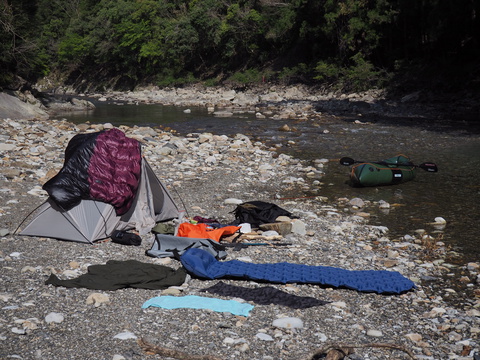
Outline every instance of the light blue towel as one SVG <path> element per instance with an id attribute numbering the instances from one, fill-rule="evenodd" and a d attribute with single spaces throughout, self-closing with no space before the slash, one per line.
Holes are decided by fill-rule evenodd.
<path id="1" fill-rule="evenodd" d="M 235 315 L 244 316 L 248 316 L 250 311 L 255 307 L 247 303 L 243 303 L 233 300 L 227 300 L 197 296 L 193 295 L 189 295 L 181 297 L 169 296 L 160 296 L 149 299 L 142 306 L 142 308 L 147 308 L 153 306 L 168 309 L 188 308 L 197 309 L 208 309 L 219 312 L 229 312 Z"/>

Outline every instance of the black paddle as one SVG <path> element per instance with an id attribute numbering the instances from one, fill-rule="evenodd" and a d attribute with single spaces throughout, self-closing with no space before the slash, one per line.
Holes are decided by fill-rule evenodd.
<path id="1" fill-rule="evenodd" d="M 430 172 L 438 172 L 437 164 L 429 162 L 420 164 L 421 165 L 416 165 L 412 163 L 400 163 L 396 164 L 388 163 L 384 161 L 373 161 L 375 162 L 370 162 L 373 163 L 383 165 L 389 165 L 408 166 L 412 166 L 423 169 L 424 170 Z M 355 160 L 349 157 L 342 157 L 340 160 L 340 164 L 347 166 L 354 165 L 352 164 L 359 163 L 367 163 L 369 162 Z"/>

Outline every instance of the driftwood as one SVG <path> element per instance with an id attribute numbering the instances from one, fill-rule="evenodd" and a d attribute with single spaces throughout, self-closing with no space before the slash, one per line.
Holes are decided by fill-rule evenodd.
<path id="1" fill-rule="evenodd" d="M 155 345 L 148 342 L 145 339 L 141 338 L 137 340 L 137 342 L 141 349 L 146 353 L 152 355 L 160 355 L 163 357 L 167 357 L 176 359 L 181 360 L 222 360 L 222 359 L 214 356 L 206 355 L 194 355 L 188 354 L 182 351 L 171 349 L 166 348 Z"/>
<path id="2" fill-rule="evenodd" d="M 316 351 L 308 356 L 307 360 L 342 360 L 347 356 L 354 353 L 354 349 L 363 348 L 385 348 L 395 350 L 399 350 L 404 352 L 412 359 L 416 359 L 415 355 L 408 349 L 400 345 L 385 343 L 367 343 L 369 344 L 353 345 L 344 345 L 346 344 L 331 345 Z"/>

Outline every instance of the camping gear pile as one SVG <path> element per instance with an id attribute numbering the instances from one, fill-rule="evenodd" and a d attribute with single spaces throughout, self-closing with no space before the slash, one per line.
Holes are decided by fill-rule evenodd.
<path id="1" fill-rule="evenodd" d="M 42 186 L 49 196 L 46 202 L 37 209 L 35 216 L 20 233 L 20 235 L 41 236 L 70 241 L 90 243 L 110 237 L 116 231 L 135 229 L 141 235 L 148 233 L 158 223 L 178 218 L 179 212 L 177 207 L 166 187 L 159 180 L 146 160 L 141 155 L 140 143 L 136 140 L 126 137 L 122 131 L 114 128 L 108 131 L 75 135 L 67 145 L 64 164 L 60 172 Z M 116 234 L 119 242 L 121 234 Z"/>
<path id="2" fill-rule="evenodd" d="M 304 283 L 336 287 L 383 294 L 399 294 L 413 289 L 416 285 L 396 271 L 354 271 L 323 266 L 312 266 L 282 262 L 275 264 L 255 264 L 235 260 L 223 261 L 228 255 L 229 244 L 237 251 L 244 246 L 289 246 L 277 241 L 283 237 L 277 234 L 290 232 L 295 219 L 292 213 L 274 204 L 261 201 L 252 201 L 239 204 L 232 212 L 234 220 L 224 225 L 213 219 L 197 217 L 190 219 L 186 218 L 176 205 L 165 186 L 158 179 L 142 154 L 139 142 L 128 138 L 118 128 L 106 131 L 76 135 L 70 140 L 65 153 L 65 162 L 60 172 L 43 186 L 50 196 L 22 231 L 21 235 L 50 237 L 62 240 L 89 243 L 108 238 L 117 243 L 127 245 L 140 245 L 142 236 L 152 232 L 155 238 L 151 248 L 145 254 L 152 257 L 171 257 L 180 261 L 181 266 L 177 271 L 163 265 L 144 264 L 137 261 L 109 261 L 104 265 L 90 265 L 87 273 L 76 279 L 61 280 L 55 275 L 50 276 L 46 284 L 69 287 L 87 287 L 93 289 L 115 289 L 129 287 L 149 289 L 159 289 L 183 284 L 187 273 L 198 279 L 218 279 L 222 278 L 257 281 L 281 284 L 294 283 Z M 206 301 L 203 296 L 203 306 L 219 311 L 238 306 L 217 301 Z M 262 294 L 248 294 L 239 287 L 228 289 L 228 293 L 261 301 Z M 173 306 L 171 300 L 155 299 L 143 306 Z M 198 305 L 198 299 L 190 298 L 174 302 L 174 306 L 181 304 L 194 308 Z M 260 237 L 251 229 L 279 230 L 276 235 Z M 291 295 L 277 293 L 275 297 L 294 305 Z M 313 301 L 314 306 L 324 304 Z"/>

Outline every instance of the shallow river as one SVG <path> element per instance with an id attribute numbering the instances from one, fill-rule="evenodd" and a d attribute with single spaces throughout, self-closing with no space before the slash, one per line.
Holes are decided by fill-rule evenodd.
<path id="1" fill-rule="evenodd" d="M 60 115 L 72 122 L 111 123 L 115 125 L 161 126 L 173 129 L 182 135 L 192 132 L 207 132 L 230 135 L 242 133 L 267 143 L 281 145 L 278 150 L 308 160 L 325 158 L 333 160 L 325 168 L 324 185 L 320 194 L 332 200 L 342 197 L 352 198 L 357 196 L 367 200 L 383 200 L 395 205 L 388 212 L 374 211 L 370 223 L 387 226 L 390 230 L 390 236 L 413 235 L 414 230 L 422 228 L 442 240 L 456 251 L 462 254 L 461 258 L 451 258 L 449 262 L 480 261 L 480 242 L 478 238 L 480 231 L 480 129 L 465 122 L 457 123 L 453 126 L 447 122 L 433 124 L 433 120 L 420 118 L 410 119 L 401 118 L 353 117 L 326 115 L 319 121 L 256 119 L 253 114 L 238 115 L 231 118 L 217 118 L 210 115 L 202 108 L 190 108 L 190 113 L 184 112 L 185 109 L 159 105 L 120 105 L 96 103 L 97 108 L 91 112 Z M 414 181 L 398 185 L 367 188 L 354 188 L 348 185 L 349 168 L 341 165 L 335 159 L 345 156 L 364 161 L 377 161 L 397 155 L 406 154 L 416 165 L 426 161 L 437 163 L 439 173 L 430 173 L 419 169 Z M 430 223 L 440 216 L 448 221 L 443 233 L 438 234 Z M 278 130 L 284 123 L 295 130 L 288 132 Z M 291 195 L 300 197 L 310 195 L 300 193 Z"/>

